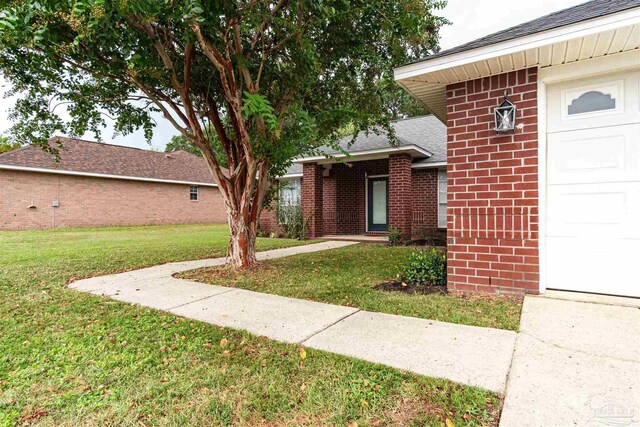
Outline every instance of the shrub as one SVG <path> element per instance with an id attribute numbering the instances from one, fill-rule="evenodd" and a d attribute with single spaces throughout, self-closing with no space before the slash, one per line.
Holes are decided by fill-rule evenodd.
<path id="1" fill-rule="evenodd" d="M 407 283 L 418 286 L 423 286 L 446 285 L 447 279 L 447 265 L 446 254 L 434 248 L 426 250 L 423 249 L 412 252 L 403 265 L 401 275 L 402 280 Z"/>
<path id="2" fill-rule="evenodd" d="M 396 245 L 400 243 L 401 241 L 402 236 L 400 230 L 396 227 L 394 226 L 389 228 L 388 235 L 388 240 L 391 245 Z"/>
<path id="3" fill-rule="evenodd" d="M 302 207 L 300 204 L 294 204 L 290 205 L 284 205 L 279 207 L 278 212 L 278 221 L 282 230 L 284 238 L 303 240 L 305 239 L 308 231 L 309 218 L 305 218 L 303 214 Z"/>

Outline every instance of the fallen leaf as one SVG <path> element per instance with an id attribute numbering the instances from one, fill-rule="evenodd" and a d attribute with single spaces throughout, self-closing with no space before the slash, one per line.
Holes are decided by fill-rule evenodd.
<path id="1" fill-rule="evenodd" d="M 453 421 L 451 419 L 447 418 L 446 417 L 445 422 L 446 426 L 449 427 L 455 427 L 455 425 Z"/>
<path id="2" fill-rule="evenodd" d="M 300 357 L 302 360 L 306 359 L 307 354 L 306 353 L 305 349 L 302 347 L 299 348 L 299 353 Z"/>
<path id="3" fill-rule="evenodd" d="M 358 427 L 358 423 L 355 421 L 349 421 L 347 425 L 347 427 Z"/>
<path id="4" fill-rule="evenodd" d="M 224 339 L 221 339 L 220 343 L 220 347 L 224 347 L 223 348 L 227 346 L 228 344 L 228 340 L 226 338 L 222 338 Z"/>

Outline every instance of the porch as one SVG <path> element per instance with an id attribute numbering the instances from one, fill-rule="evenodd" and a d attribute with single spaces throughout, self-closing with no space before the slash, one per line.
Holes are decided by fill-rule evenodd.
<path id="1" fill-rule="evenodd" d="M 325 235 L 320 238 L 324 240 L 337 241 L 347 241 L 369 243 L 388 243 L 388 235 L 385 233 L 377 233 L 375 234 L 351 235 Z"/>
<path id="2" fill-rule="evenodd" d="M 303 169 L 301 187 L 301 201 L 304 217 L 309 218 L 308 237 L 313 238 L 326 238 L 330 236 L 333 240 L 378 241 L 387 241 L 388 230 L 398 230 L 402 240 L 424 239 L 426 235 L 438 229 L 438 168 L 414 169 L 411 155 L 402 153 L 389 155 L 380 159 L 327 163 L 313 162 L 303 163 Z"/>

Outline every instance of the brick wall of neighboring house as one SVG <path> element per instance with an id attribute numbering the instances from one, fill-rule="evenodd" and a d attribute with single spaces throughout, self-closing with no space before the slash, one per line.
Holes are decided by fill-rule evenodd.
<path id="1" fill-rule="evenodd" d="M 426 169 L 413 169 L 412 178 L 412 238 L 419 240 L 437 238 L 440 233 L 437 232 L 438 224 L 438 169 L 434 168 Z"/>
<path id="2" fill-rule="evenodd" d="M 539 279 L 538 238 L 538 190 L 537 69 L 533 68 L 447 86 L 448 135 L 448 288 L 455 291 L 516 292 L 537 292 Z M 517 128 L 514 133 L 497 134 L 494 129 L 494 108 L 502 101 L 505 88 L 517 108 Z"/>
<path id="3" fill-rule="evenodd" d="M 223 199 L 218 188 L 199 186 L 199 201 L 189 201 L 189 185 L 159 183 L 29 172 L 0 170 L 0 229 L 23 229 L 75 227 L 96 227 L 105 226 L 227 222 Z M 58 200 L 60 205 L 57 209 L 51 206 L 53 200 Z M 34 208 L 28 208 L 33 202 Z"/>

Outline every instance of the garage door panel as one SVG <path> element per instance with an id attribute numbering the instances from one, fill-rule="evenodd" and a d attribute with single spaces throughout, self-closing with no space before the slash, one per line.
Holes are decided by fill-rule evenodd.
<path id="1" fill-rule="evenodd" d="M 628 195 L 626 191 L 615 191 L 606 185 L 596 184 L 598 185 L 581 186 L 581 188 L 562 186 L 549 189 L 549 207 L 547 215 L 547 235 L 556 236 L 578 236 L 585 233 L 609 233 L 616 232 L 618 227 L 624 224 L 626 215 Z"/>
<path id="2" fill-rule="evenodd" d="M 550 86 L 547 92 L 548 132 L 573 131 L 579 129 L 589 129 L 640 122 L 640 106 L 638 102 L 638 96 L 640 92 L 639 73 L 633 71 L 623 73 L 606 75 L 598 77 L 573 81 L 567 83 Z"/>
<path id="3" fill-rule="evenodd" d="M 547 260 L 562 260 L 562 262 L 548 262 L 548 271 L 549 281 L 547 285 L 550 288 L 587 292 L 633 296 L 640 296 L 640 277 L 638 265 L 638 240 L 614 241 L 595 243 L 585 239 L 550 238 L 549 247 L 547 253 Z"/>
<path id="4" fill-rule="evenodd" d="M 545 263 L 548 288 L 640 297 L 640 97 L 638 92 L 640 72 L 634 71 L 557 85 L 549 88 L 548 105 L 546 220 L 545 236 L 546 248 Z"/>
<path id="5" fill-rule="evenodd" d="M 560 184 L 627 181 L 640 181 L 640 131 L 638 125 L 626 125 L 613 127 L 549 134 L 548 143 L 548 185 Z"/>

